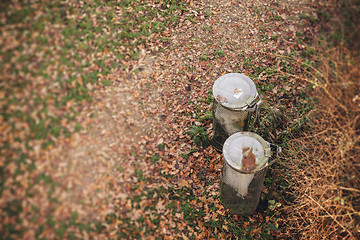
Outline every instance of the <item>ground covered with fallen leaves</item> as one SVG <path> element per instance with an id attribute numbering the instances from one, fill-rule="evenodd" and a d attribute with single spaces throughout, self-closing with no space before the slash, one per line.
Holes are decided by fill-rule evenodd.
<path id="1" fill-rule="evenodd" d="M 314 86 L 300 78 L 314 51 L 311 44 L 319 28 L 319 14 L 323 6 L 307 1 L 219 1 L 215 0 L 197 1 L 148 0 L 144 1 L 49 1 L 43 0 L 24 4 L 19 1 L 1 3 L 0 26 L 1 75 L 0 90 L 0 151 L 0 218 L 0 231 L 5 239 L 248 239 L 282 239 L 297 236 L 298 232 L 288 228 L 286 206 L 290 206 L 294 200 L 288 182 L 284 181 L 286 173 L 282 157 L 268 172 L 259 206 L 254 215 L 243 217 L 231 214 L 222 204 L 219 198 L 219 180 L 223 163 L 222 156 L 210 146 L 208 141 L 212 133 L 212 85 L 217 78 L 226 73 L 235 72 L 244 73 L 253 79 L 263 100 L 263 110 L 255 131 L 268 141 L 281 145 L 286 150 L 288 140 L 304 129 L 305 120 L 302 116 L 312 109 L 315 99 L 307 94 Z"/>

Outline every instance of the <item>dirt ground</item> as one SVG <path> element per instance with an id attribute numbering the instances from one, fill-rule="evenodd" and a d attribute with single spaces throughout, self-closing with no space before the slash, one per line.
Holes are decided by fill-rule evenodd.
<path id="1" fill-rule="evenodd" d="M 225 73 L 236 72 L 251 74 L 249 66 L 245 63 L 244 59 L 260 65 L 276 66 L 275 58 L 306 48 L 296 41 L 298 31 L 311 33 L 316 32 L 316 25 L 311 28 L 298 25 L 302 13 L 314 14 L 308 1 L 265 1 L 261 0 L 243 1 L 223 1 L 209 0 L 189 2 L 188 10 L 180 18 L 180 22 L 177 26 L 162 33 L 142 50 L 138 60 L 123 61 L 122 66 L 105 77 L 113 83 L 109 87 L 92 89 L 93 101 L 85 106 L 75 120 L 82 125 L 82 130 L 73 134 L 71 138 L 59 137 L 55 146 L 47 150 L 36 148 L 31 157 L 37 159 L 37 171 L 50 175 L 57 184 L 53 194 L 59 203 L 52 203 L 40 186 L 35 196 L 27 201 L 39 208 L 39 216 L 45 219 L 46 213 L 53 212 L 56 220 L 69 219 L 71 212 L 77 212 L 79 220 L 96 220 L 105 221 L 107 215 L 117 211 L 120 216 L 123 212 L 136 219 L 143 214 L 140 209 L 134 209 L 128 199 L 140 190 L 131 188 L 139 182 L 136 172 L 140 170 L 144 176 L 153 179 L 151 183 L 140 182 L 150 189 L 161 186 L 193 186 L 188 167 L 194 164 L 182 159 L 181 154 L 190 152 L 193 147 L 185 133 L 190 125 L 197 124 L 196 115 L 204 113 L 211 108 L 211 104 L 204 104 L 215 80 Z M 187 161 L 203 161 L 208 156 L 213 155 L 213 160 L 214 176 L 218 176 L 222 166 L 221 156 L 209 147 Z M 290 78 L 286 83 L 280 81 L 280 76 L 271 76 L 270 81 L 293 88 L 302 87 L 296 80 Z M 174 177 L 171 181 L 154 173 L 159 167 Z M 268 76 L 265 70 L 253 81 L 260 87 Z M 276 91 L 264 92 L 263 100 L 273 100 Z M 168 147 L 168 153 L 164 155 L 159 153 L 158 146 L 165 143 Z M 174 227 L 170 225 L 158 231 L 166 235 L 173 232 Z M 154 154 L 160 154 L 161 158 L 156 165 L 149 160 Z M 108 226 L 107 232 L 117 231 L 118 225 L 113 223 Z M 51 238 L 52 234 L 50 230 L 42 235 Z M 213 191 L 218 191 L 218 180 L 216 180 Z M 286 106 L 290 112 L 294 110 L 292 106 Z M 162 204 L 157 204 L 161 214 Z M 30 221 L 23 224 L 31 226 Z M 34 236 L 32 231 L 28 236 Z"/>
<path id="2" fill-rule="evenodd" d="M 213 82 L 224 73 L 242 71 L 247 71 L 239 60 L 243 58 L 259 59 L 266 55 L 283 54 L 291 49 L 280 49 L 281 45 L 291 45 L 288 35 L 294 35 L 298 27 L 295 20 L 290 19 L 305 11 L 305 3 L 301 1 L 281 1 L 275 6 L 267 1 L 228 2 L 224 1 L 203 1 L 199 3 L 192 3 L 188 13 L 195 15 L 196 23 L 183 18 L 178 27 L 165 33 L 170 38 L 163 52 L 157 52 L 152 49 L 145 49 L 137 62 L 131 62 L 132 68 L 129 72 L 120 71 L 112 73 L 110 77 L 114 84 L 104 89 L 96 90 L 93 104 L 84 109 L 78 119 L 84 127 L 82 131 L 73 135 L 70 139 L 61 139 L 53 149 L 44 153 L 42 168 L 56 179 L 64 189 L 58 190 L 58 198 L 63 203 L 64 213 L 68 208 L 80 212 L 84 218 L 102 218 L 112 210 L 113 198 L 120 196 L 124 199 L 130 194 L 124 183 L 130 184 L 133 178 L 134 166 L 138 164 L 145 169 L 149 167 L 137 156 L 146 155 L 146 143 L 156 144 L 171 140 L 171 135 L 164 125 L 168 123 L 174 124 L 172 120 L 179 114 L 176 108 L 183 108 L 185 101 L 202 98 L 212 86 Z M 255 10 L 269 14 L 265 8 L 271 8 L 283 19 L 278 26 L 265 22 L 269 15 L 256 14 Z M 212 52 L 221 48 L 224 54 L 221 58 L 213 59 L 209 64 L 201 59 L 201 55 Z M 278 41 L 264 41 L 259 34 L 260 28 L 279 36 Z M 171 130 L 173 135 L 179 135 L 184 132 L 183 125 Z M 115 185 L 116 191 L 110 191 L 108 186 L 110 182 Z M 184 146 L 176 151 L 184 151 L 190 146 Z M 191 66 L 193 71 L 187 71 L 184 66 Z M 185 90 L 185 86 L 192 86 L 190 91 Z M 262 79 L 253 79 L 258 84 Z M 134 73 L 134 69 L 141 69 L 138 73 Z M 119 172 L 117 168 L 122 168 L 124 172 Z M 174 50 L 169 50 L 168 46 L 172 46 Z M 167 121 L 162 120 L 165 114 Z M 185 69 L 183 75 L 179 72 Z"/>

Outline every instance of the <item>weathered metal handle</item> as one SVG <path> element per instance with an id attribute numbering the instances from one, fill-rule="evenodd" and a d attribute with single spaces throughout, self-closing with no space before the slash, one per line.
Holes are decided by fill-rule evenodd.
<path id="1" fill-rule="evenodd" d="M 269 161 L 267 166 L 269 166 L 276 162 L 279 158 L 279 154 L 281 153 L 282 149 L 280 146 L 275 144 L 269 143 L 271 149 L 273 153 L 276 152 L 274 153 L 276 153 L 276 157 L 274 157 L 274 154 L 271 156 L 273 157 L 269 158 L 273 160 L 270 162 Z"/>
<path id="2" fill-rule="evenodd" d="M 259 114 L 260 116 L 260 106 L 261 102 L 262 102 L 260 98 L 259 99 L 258 101 L 257 101 L 255 106 L 253 106 L 254 110 L 252 111 L 248 111 L 251 112 L 255 112 L 255 115 L 253 120 L 251 124 L 250 122 L 250 126 L 247 127 L 251 130 L 254 127 L 256 122 L 260 119 Z"/>

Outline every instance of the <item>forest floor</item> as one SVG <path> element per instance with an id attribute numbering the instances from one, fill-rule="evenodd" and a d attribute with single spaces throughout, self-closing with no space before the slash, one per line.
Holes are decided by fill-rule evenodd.
<path id="1" fill-rule="evenodd" d="M 293 200 L 282 158 L 269 170 L 258 209 L 252 216 L 241 217 L 232 214 L 223 206 L 219 197 L 219 180 L 223 163 L 222 157 L 206 141 L 212 135 L 211 119 L 212 95 L 211 91 L 214 81 L 225 73 L 238 72 L 248 75 L 255 83 L 263 102 L 262 121 L 257 125 L 259 133 L 268 141 L 281 145 L 286 153 L 289 139 L 303 129 L 303 118 L 313 107 L 315 99 L 307 94 L 314 85 L 301 79 L 305 66 L 303 62 L 309 63 L 314 50 L 311 44 L 319 28 L 318 14 L 322 7 L 307 1 L 216 1 L 150 1 L 112 1 L 105 3 L 98 1 L 39 1 L 24 6 L 19 3 L 3 3 L 0 22 L 1 74 L 3 79 L 0 83 L 1 172 L 0 231 L 8 239 L 206 239 L 275 239 L 290 238 L 298 233 L 287 224 L 288 209 Z"/>

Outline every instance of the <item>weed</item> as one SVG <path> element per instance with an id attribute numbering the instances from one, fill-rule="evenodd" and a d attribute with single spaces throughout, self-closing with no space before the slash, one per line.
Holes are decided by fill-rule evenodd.
<path id="1" fill-rule="evenodd" d="M 212 120 L 212 111 L 208 111 L 206 112 L 203 114 L 202 114 L 198 117 L 198 121 L 200 122 L 204 122 Z"/>
<path id="2" fill-rule="evenodd" d="M 204 29 L 210 32 L 213 30 L 212 26 L 210 25 L 206 25 L 205 24 Z"/>
<path id="3" fill-rule="evenodd" d="M 281 207 L 281 203 L 277 202 L 274 200 L 270 200 L 268 201 L 269 205 L 269 209 L 271 210 L 275 210 L 275 208 L 280 207 Z"/>
<path id="4" fill-rule="evenodd" d="M 204 14 L 206 18 L 209 18 L 213 16 L 213 13 L 211 11 L 207 10 L 206 9 Z"/>
<path id="5" fill-rule="evenodd" d="M 205 55 L 202 55 L 198 58 L 202 61 L 206 61 L 210 58 L 209 57 L 206 53 Z"/>
<path id="6" fill-rule="evenodd" d="M 185 154 L 183 153 L 182 152 L 181 157 L 186 160 L 189 159 L 189 154 Z"/>
<path id="7" fill-rule="evenodd" d="M 151 159 L 151 163 L 154 164 L 162 158 L 157 154 L 156 154 L 152 156 Z"/>
<path id="8" fill-rule="evenodd" d="M 139 182 L 142 181 L 146 180 L 145 179 L 145 175 L 144 177 L 143 171 L 142 171 L 139 169 L 135 169 L 135 175 L 136 175 Z"/>
<path id="9" fill-rule="evenodd" d="M 158 149 L 162 151 L 163 151 L 167 148 L 169 148 L 169 147 L 166 143 L 162 143 L 158 145 Z"/>
<path id="10" fill-rule="evenodd" d="M 204 128 L 200 126 L 192 125 L 194 126 L 190 126 L 188 131 L 186 132 L 194 142 L 195 143 L 197 147 L 203 147 L 205 148 L 209 146 L 209 141 L 208 134 Z"/>
<path id="11" fill-rule="evenodd" d="M 276 15 L 271 18 L 273 20 L 278 21 L 282 20 L 281 16 Z"/>
<path id="12" fill-rule="evenodd" d="M 214 53 L 215 57 L 216 56 L 224 57 L 225 55 L 223 50 L 216 50 Z"/>
<path id="13" fill-rule="evenodd" d="M 81 131 L 82 130 L 82 126 L 78 123 L 77 122 L 74 128 L 74 131 L 77 132 Z"/>
<path id="14" fill-rule="evenodd" d="M 107 86 L 111 86 L 112 85 L 112 81 L 108 80 L 102 80 L 102 85 Z"/>

